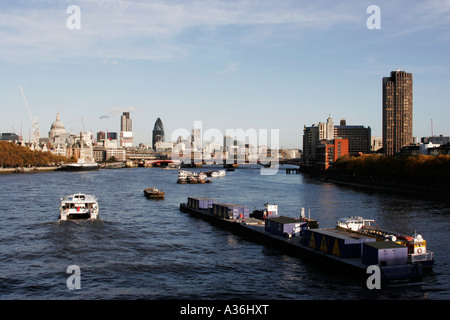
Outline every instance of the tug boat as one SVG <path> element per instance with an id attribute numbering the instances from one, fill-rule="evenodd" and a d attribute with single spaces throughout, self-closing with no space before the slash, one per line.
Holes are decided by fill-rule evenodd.
<path id="1" fill-rule="evenodd" d="M 415 234 L 414 237 L 396 232 L 386 230 L 379 227 L 373 219 L 366 219 L 362 217 L 349 217 L 347 218 L 340 218 L 337 222 L 336 229 L 340 230 L 349 231 L 375 238 L 379 241 L 391 241 L 402 245 L 408 247 L 408 258 L 411 263 L 420 263 L 425 268 L 432 268 L 434 263 L 433 252 L 427 251 L 426 242 L 420 234 Z"/>
<path id="2" fill-rule="evenodd" d="M 147 188 L 145 189 L 144 190 L 144 195 L 149 199 L 162 199 L 165 197 L 165 193 L 162 191 L 156 188 Z"/>
<path id="3" fill-rule="evenodd" d="M 61 198 L 60 210 L 60 220 L 77 219 L 97 219 L 98 217 L 99 209 L 97 199 L 95 196 L 81 193 L 70 195 Z"/>

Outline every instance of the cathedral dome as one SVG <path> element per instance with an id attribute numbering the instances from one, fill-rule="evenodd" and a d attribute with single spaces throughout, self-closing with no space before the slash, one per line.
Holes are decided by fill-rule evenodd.
<path id="1" fill-rule="evenodd" d="M 63 123 L 61 121 L 59 115 L 59 113 L 57 113 L 56 120 L 52 123 L 51 128 L 49 134 L 49 138 L 55 137 L 56 136 L 62 133 L 65 133 L 65 127 Z"/>

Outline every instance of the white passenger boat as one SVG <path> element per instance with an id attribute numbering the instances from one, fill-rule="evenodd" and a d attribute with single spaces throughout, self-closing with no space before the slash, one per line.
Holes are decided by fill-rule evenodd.
<path id="1" fill-rule="evenodd" d="M 60 220 L 77 219 L 94 219 L 98 218 L 99 209 L 97 199 L 95 196 L 81 193 L 71 195 L 67 196 L 61 199 L 60 210 Z"/>
<path id="2" fill-rule="evenodd" d="M 71 163 L 64 166 L 63 169 L 67 171 L 92 171 L 99 170 L 100 166 L 98 163 L 94 162 L 86 162 L 82 159 L 80 159 L 76 162 L 78 163 Z"/>

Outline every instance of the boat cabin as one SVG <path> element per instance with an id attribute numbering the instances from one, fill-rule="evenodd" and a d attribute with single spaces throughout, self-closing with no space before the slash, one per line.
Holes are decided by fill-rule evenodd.
<path id="1" fill-rule="evenodd" d="M 358 231 L 364 228 L 364 227 L 368 227 L 374 225 L 376 225 L 374 220 L 372 219 L 365 219 L 361 217 L 350 217 L 346 218 L 340 218 L 337 222 L 337 227 L 340 228 L 344 229 L 348 229 L 352 231 Z"/>

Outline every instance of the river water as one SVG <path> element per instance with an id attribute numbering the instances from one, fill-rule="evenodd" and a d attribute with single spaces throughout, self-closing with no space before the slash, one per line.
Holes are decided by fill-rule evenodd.
<path id="1" fill-rule="evenodd" d="M 55 172 L 0 175 L 0 300 L 57 299 L 149 299 L 229 300 L 236 299 L 316 300 L 405 299 L 446 300 L 450 298 L 449 273 L 450 251 L 447 238 L 450 228 L 450 207 L 448 203 L 409 198 L 385 193 L 371 193 L 319 182 L 300 174 L 286 174 L 282 168 L 276 175 L 262 175 L 258 166 L 237 169 L 220 178 L 214 178 L 211 184 L 177 184 L 177 171 L 154 168 L 140 168 L 105 170 L 94 172 Z M 250 241 L 179 211 L 179 203 L 187 201 L 187 196 L 205 196 L 228 202 L 248 205 L 251 209 L 263 207 L 266 202 L 278 204 L 279 214 L 298 218 L 301 206 L 324 227 L 334 227 L 338 218 L 353 215 L 374 218 L 380 226 L 409 234 L 420 233 L 427 241 L 429 250 L 435 252 L 436 263 L 433 272 L 417 282 L 402 282 L 383 285 L 380 290 L 368 290 L 363 279 L 357 279 L 348 274 L 336 273 L 332 268 L 285 254 L 275 248 Z M 100 208 L 100 219 L 96 221 L 59 221 L 58 210 L 60 197 L 77 192 L 97 195 Z M 80 290 L 68 290 L 67 281 L 71 275 L 66 268 L 74 264 L 80 268 Z M 143 190 L 147 187 L 157 187 L 166 192 L 165 200 L 149 200 L 144 197 Z"/>

